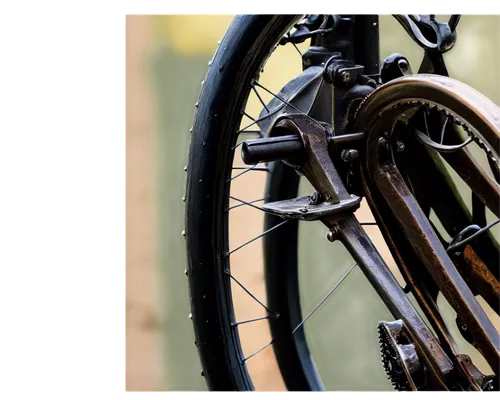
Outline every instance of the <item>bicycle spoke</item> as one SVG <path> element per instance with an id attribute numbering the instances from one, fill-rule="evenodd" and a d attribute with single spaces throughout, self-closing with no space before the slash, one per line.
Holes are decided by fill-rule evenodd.
<path id="1" fill-rule="evenodd" d="M 286 220 L 282 222 L 265 231 L 259 235 L 246 242 L 238 247 L 226 253 L 225 255 L 228 256 L 233 253 L 239 250 L 249 244 L 262 237 L 281 226 L 290 221 L 291 220 Z M 251 203 L 246 203 L 249 204 Z"/>
<path id="2" fill-rule="evenodd" d="M 271 316 L 267 315 L 262 317 L 246 320 L 241 321 L 232 323 L 230 324 L 234 327 L 240 325 L 254 322 L 262 320 L 267 319 Z"/>
<path id="3" fill-rule="evenodd" d="M 257 166 L 259 164 L 255 164 L 254 166 L 247 168 L 242 172 L 238 174 L 226 181 L 227 182 L 233 181 L 235 179 L 249 172 L 250 171 L 254 170 Z"/>
<path id="4" fill-rule="evenodd" d="M 255 119 L 244 111 L 244 110 L 241 111 L 242 115 L 243 115 L 250 119 L 250 120 L 255 121 Z"/>
<path id="5" fill-rule="evenodd" d="M 245 201 L 240 199 L 233 196 L 228 196 L 232 199 L 241 203 L 243 204 L 241 205 L 247 205 L 257 209 L 261 211 L 266 213 L 267 211 L 260 207 L 256 206 L 250 202 Z"/>
<path id="6" fill-rule="evenodd" d="M 307 315 L 305 319 L 302 320 L 292 332 L 292 336 L 317 310 L 340 286 L 354 269 L 357 265 L 357 263 L 356 262 L 349 270 L 321 301 L 317 304 L 311 312 Z"/>
<path id="7" fill-rule="evenodd" d="M 269 172 L 271 171 L 267 168 L 263 167 L 259 168 L 254 168 L 253 171 L 262 171 Z M 232 167 L 233 170 L 245 170 L 251 168 L 249 167 Z"/>
<path id="8" fill-rule="evenodd" d="M 240 207 L 247 205 L 243 203 L 241 204 L 235 205 L 230 207 L 225 211 L 227 211 Z M 261 199 L 254 200 L 248 203 L 250 204 L 257 203 L 255 202 L 265 201 L 265 198 L 261 198 Z"/>
<path id="9" fill-rule="evenodd" d="M 241 360 L 242 363 L 244 363 L 249 359 L 258 354 L 262 351 L 264 350 L 271 345 L 274 341 L 274 339 L 273 338 L 270 342 L 259 350 L 253 353 L 247 357 Z"/>
<path id="10" fill-rule="evenodd" d="M 279 96 L 275 94 L 255 80 L 254 79 L 253 83 L 261 88 L 279 100 L 286 105 L 287 105 L 295 110 L 305 116 L 309 119 L 314 123 L 323 129 L 325 128 L 316 120 L 296 107 Z"/>
<path id="11" fill-rule="evenodd" d="M 278 112 L 281 108 L 282 107 L 278 107 L 277 109 L 272 112 L 271 112 L 264 116 L 255 120 L 251 123 L 245 127 L 237 131 L 236 134 L 239 134 L 245 132 L 246 130 L 247 129 L 273 115 Z"/>
<path id="12" fill-rule="evenodd" d="M 266 306 L 256 297 L 242 284 L 236 279 L 233 275 L 226 271 L 226 275 L 227 273 L 230 277 L 232 279 L 249 295 L 266 310 L 269 314 L 273 314 L 271 310 Z"/>
<path id="13" fill-rule="evenodd" d="M 263 133 L 262 135 L 261 131 L 242 131 L 238 133 L 238 135 L 245 134 L 254 134 L 258 136 L 259 138 L 263 138 Z M 233 146 L 232 149 L 233 150 L 234 150 L 243 144 L 244 141 L 240 141 L 240 142 Z"/>
<path id="14" fill-rule="evenodd" d="M 302 57 L 302 54 L 300 50 L 296 44 L 292 42 L 291 42 L 292 44 L 298 52 L 301 57 Z"/>
<path id="15" fill-rule="evenodd" d="M 252 89 L 265 109 L 266 109 L 267 113 L 271 112 L 270 111 L 260 95 L 254 85 L 251 85 Z"/>

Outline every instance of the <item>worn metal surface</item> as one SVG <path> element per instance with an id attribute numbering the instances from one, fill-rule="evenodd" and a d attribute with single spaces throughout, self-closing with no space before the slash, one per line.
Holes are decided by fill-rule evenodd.
<path id="1" fill-rule="evenodd" d="M 445 387 L 445 376 L 453 370 L 453 365 L 435 337 L 427 327 L 408 299 L 375 247 L 353 215 L 340 219 L 324 219 L 324 223 L 338 232 L 340 239 L 348 249 L 360 266 L 363 272 L 389 309 L 395 318 L 404 320 L 412 339 L 422 353 L 425 362 L 430 368 L 441 388 Z"/>
<path id="2" fill-rule="evenodd" d="M 468 243 L 461 254 L 456 261 L 458 269 L 464 278 L 469 284 L 472 287 L 481 295 L 496 312 L 500 314 L 500 284 L 498 280 L 490 271 L 483 261 Z"/>
<path id="3" fill-rule="evenodd" d="M 311 221 L 317 220 L 329 215 L 341 212 L 349 211 L 353 211 L 359 207 L 362 198 L 356 197 L 351 198 L 338 202 L 340 203 L 323 202 L 315 204 L 312 196 L 304 196 L 297 198 L 267 203 L 262 206 L 263 210 L 268 213 L 285 218 L 298 219 L 300 220 Z"/>
<path id="4" fill-rule="evenodd" d="M 399 221 L 405 234 L 413 242 L 417 254 L 430 273 L 440 290 L 462 319 L 470 328 L 478 346 L 494 371 L 498 374 L 500 359 L 500 342 L 498 333 L 473 295 L 470 289 L 446 253 L 428 220 L 407 188 L 398 171 L 394 168 L 388 168 L 375 175 L 375 183 L 393 209 L 394 213 Z"/>
<path id="5" fill-rule="evenodd" d="M 367 146 L 368 158 L 367 166 L 370 178 L 390 206 L 404 233 L 415 246 L 416 253 L 423 263 L 441 291 L 457 312 L 460 318 L 467 325 L 475 339 L 474 344 L 478 347 L 498 376 L 500 357 L 500 342 L 499 335 L 474 297 L 471 291 L 448 256 L 430 223 L 406 185 L 391 157 L 390 149 L 386 145 L 387 128 L 404 109 L 384 108 L 384 104 L 394 104 L 398 102 L 405 105 L 406 109 L 420 104 L 413 96 L 425 99 L 430 102 L 442 101 L 459 116 L 467 115 L 469 123 L 474 123 L 474 128 L 490 137 L 498 137 L 499 127 L 498 109 L 481 96 L 458 82 L 447 78 L 426 76 L 399 79 L 399 84 L 385 86 L 385 91 L 377 99 L 373 95 L 365 104 L 365 108 L 360 111 L 360 116 L 371 128 Z M 379 110 L 369 118 L 365 112 L 367 108 L 375 111 L 376 102 Z M 482 145 L 489 155 L 494 155 L 493 150 Z M 381 110 L 386 111 L 382 120 Z M 401 91 L 402 84 L 407 90 Z M 411 98 L 413 103 L 404 100 Z M 399 94 L 395 92 L 397 86 Z M 373 121 L 375 115 L 377 119 Z"/>

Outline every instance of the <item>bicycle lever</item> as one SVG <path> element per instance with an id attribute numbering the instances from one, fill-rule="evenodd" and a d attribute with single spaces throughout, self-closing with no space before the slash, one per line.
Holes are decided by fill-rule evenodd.
<path id="1" fill-rule="evenodd" d="M 397 20 L 416 43 L 426 51 L 435 51 L 440 53 L 444 53 L 448 51 L 454 46 L 456 39 L 456 34 L 455 29 L 459 19 L 456 16 L 450 20 L 452 27 L 449 24 L 438 21 L 431 16 L 425 15 L 406 15 L 392 15 Z M 437 41 L 434 43 L 427 39 L 425 35 L 422 31 L 433 31 Z"/>

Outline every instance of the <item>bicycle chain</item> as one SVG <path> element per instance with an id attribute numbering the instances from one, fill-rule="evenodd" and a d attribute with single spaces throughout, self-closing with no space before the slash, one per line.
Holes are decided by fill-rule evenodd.
<path id="1" fill-rule="evenodd" d="M 493 162 L 497 161 L 493 152 L 473 131 L 465 122 L 452 112 L 451 112 L 446 108 L 430 102 L 426 102 L 422 100 L 413 100 L 409 101 L 403 101 L 393 105 L 393 106 L 378 113 L 376 118 L 380 119 L 386 112 L 394 110 L 398 108 L 402 108 L 405 106 L 425 106 L 430 110 L 434 108 L 443 115 L 448 118 L 453 117 L 453 122 L 464 130 L 481 149 L 485 151 L 488 156 Z M 360 103 L 354 115 L 353 121 L 356 119 L 365 102 L 371 97 L 368 94 Z M 370 123 L 370 126 L 375 120 L 374 118 Z"/>

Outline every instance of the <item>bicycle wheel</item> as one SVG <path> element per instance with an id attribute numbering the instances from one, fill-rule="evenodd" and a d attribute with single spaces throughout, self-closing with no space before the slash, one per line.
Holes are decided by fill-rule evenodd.
<path id="1" fill-rule="evenodd" d="M 186 237 L 188 249 L 188 275 L 196 340 L 202 360 L 202 368 L 210 390 L 252 390 L 253 386 L 245 366 L 241 361 L 241 347 L 237 333 L 232 326 L 234 314 L 231 298 L 230 277 L 225 272 L 230 270 L 229 261 L 225 255 L 228 250 L 228 223 L 226 210 L 229 204 L 229 181 L 231 174 L 233 149 L 245 102 L 251 89 L 250 85 L 266 57 L 282 36 L 296 20 L 297 16 L 238 16 L 232 23 L 221 42 L 211 64 L 197 108 L 192 135 L 192 143 L 189 157 L 186 204 Z"/>
<path id="2" fill-rule="evenodd" d="M 254 91 L 266 109 L 266 103 L 256 89 L 256 85 L 264 90 L 256 80 L 263 65 L 278 42 L 298 18 L 294 16 L 242 16 L 235 19 L 225 36 L 212 62 L 197 108 L 189 159 L 186 206 L 186 237 L 188 249 L 188 274 L 192 307 L 192 317 L 204 375 L 211 390 L 252 390 L 253 384 L 245 362 L 262 350 L 244 355 L 237 328 L 243 322 L 235 320 L 232 287 L 236 284 L 258 302 L 263 303 L 232 274 L 230 255 L 246 244 L 230 249 L 228 210 L 243 205 L 259 209 L 252 200 L 230 199 L 231 185 L 236 177 L 251 171 L 263 170 L 268 176 L 265 201 L 286 199 L 298 195 L 299 179 L 294 170 L 282 163 L 274 163 L 265 167 L 234 167 L 233 162 L 238 136 L 249 129 L 241 129 L 241 122 L 250 91 Z M 263 319 L 269 320 L 273 339 L 265 348 L 272 345 L 286 386 L 289 390 L 321 390 L 325 387 L 314 364 L 302 326 L 310 314 L 304 317 L 301 309 L 298 280 L 297 255 L 298 221 L 287 222 L 272 216 L 266 216 L 264 232 L 259 237 L 264 237 L 265 276 L 267 296 L 266 315 Z M 342 278 L 342 282 L 353 270 L 354 266 Z"/>

